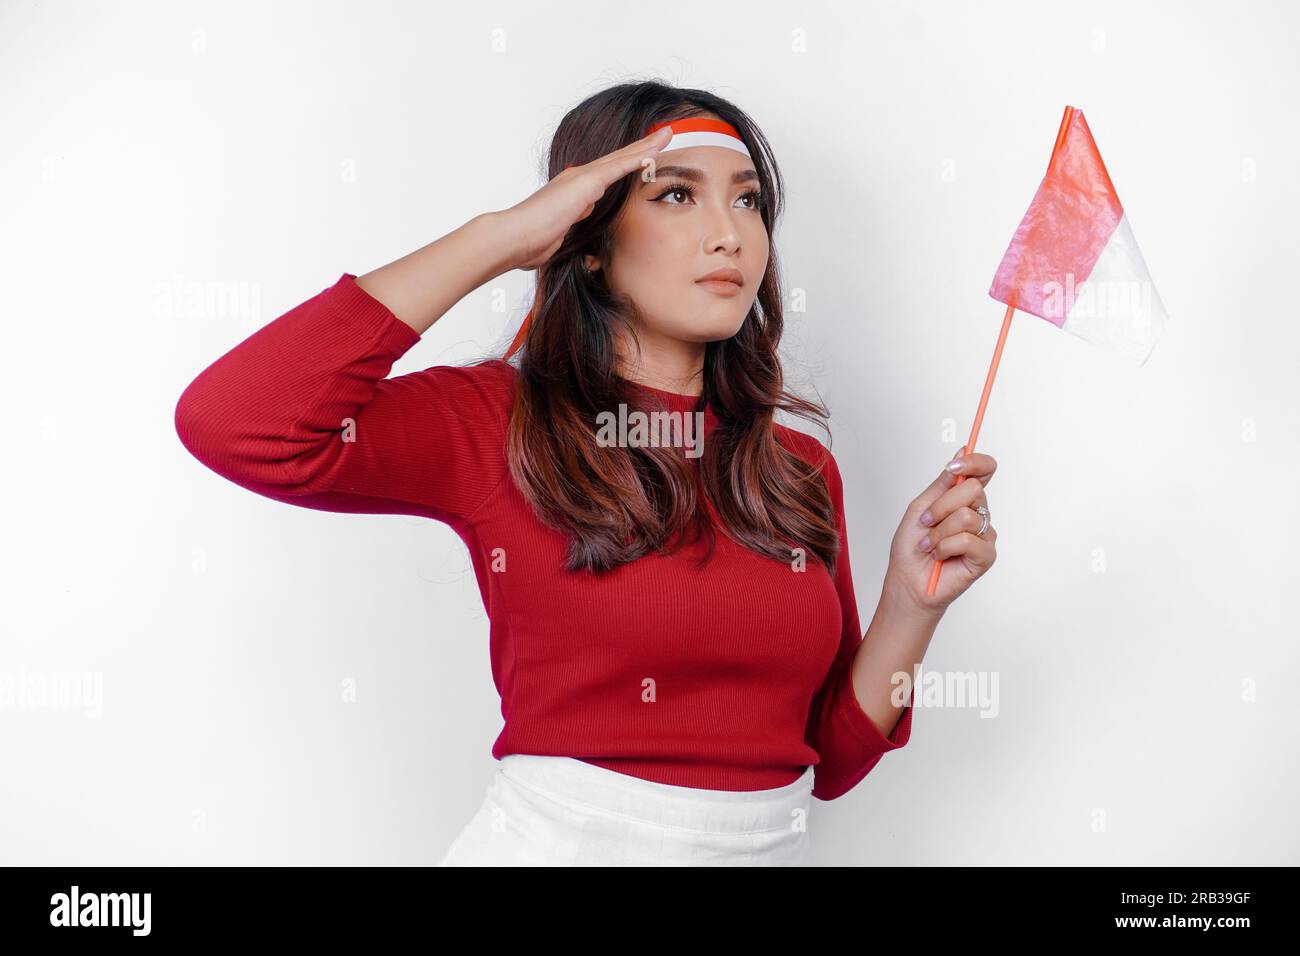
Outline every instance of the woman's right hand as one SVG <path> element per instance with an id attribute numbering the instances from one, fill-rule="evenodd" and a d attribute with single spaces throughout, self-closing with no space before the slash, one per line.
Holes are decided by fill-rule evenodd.
<path id="1" fill-rule="evenodd" d="M 654 159 L 671 138 L 672 128 L 665 127 L 641 139 L 586 164 L 567 168 L 558 174 L 536 192 L 516 205 L 494 214 L 503 235 L 508 236 L 513 245 L 509 268 L 532 270 L 544 264 L 557 250 L 571 227 L 591 213 L 608 188 L 624 176 L 640 170 L 645 159 Z"/>

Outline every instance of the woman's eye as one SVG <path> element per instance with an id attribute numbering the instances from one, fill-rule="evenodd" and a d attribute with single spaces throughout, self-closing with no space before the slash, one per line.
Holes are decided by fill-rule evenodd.
<path id="1" fill-rule="evenodd" d="M 757 191 L 751 191 L 740 198 L 743 199 L 749 199 L 752 203 L 745 208 L 753 209 L 758 209 L 761 199 L 761 194 Z"/>
<path id="2" fill-rule="evenodd" d="M 692 192 L 689 188 L 681 186 L 675 186 L 670 188 L 660 195 L 659 199 L 662 200 L 670 196 L 680 194 L 687 197 L 691 196 Z M 672 204 L 683 204 L 681 203 L 669 203 Z"/>

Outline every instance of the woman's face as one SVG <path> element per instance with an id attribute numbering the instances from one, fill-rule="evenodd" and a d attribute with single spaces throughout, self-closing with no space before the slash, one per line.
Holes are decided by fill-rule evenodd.
<path id="1" fill-rule="evenodd" d="M 646 182 L 638 175 L 616 222 L 610 261 L 587 257 L 588 265 L 605 269 L 607 281 L 614 292 L 631 297 L 641 316 L 638 331 L 643 343 L 666 339 L 698 344 L 730 338 L 738 332 L 754 301 L 769 258 L 769 238 L 761 216 L 757 175 L 751 159 L 735 150 L 713 146 L 697 146 L 660 153 L 653 181 Z M 703 284 L 696 280 L 719 269 L 736 269 L 744 281 L 738 286 Z"/>

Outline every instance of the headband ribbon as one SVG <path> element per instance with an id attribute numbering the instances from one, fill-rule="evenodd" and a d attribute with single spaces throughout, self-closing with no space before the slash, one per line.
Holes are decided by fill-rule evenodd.
<path id="1" fill-rule="evenodd" d="M 647 136 L 666 126 L 670 126 L 674 134 L 660 152 L 699 146 L 713 146 L 731 149 L 741 153 L 748 158 L 753 158 L 736 129 L 730 124 L 724 121 L 705 118 L 685 118 L 658 123 L 652 126 L 647 133 Z"/>

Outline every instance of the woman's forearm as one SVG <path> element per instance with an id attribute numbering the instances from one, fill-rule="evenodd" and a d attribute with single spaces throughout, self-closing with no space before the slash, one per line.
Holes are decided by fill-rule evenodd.
<path id="1" fill-rule="evenodd" d="M 495 213 L 484 213 L 439 239 L 382 267 L 357 277 L 356 284 L 388 308 L 399 319 L 421 335 L 462 298 L 485 283 L 513 268 L 513 238 L 506 235 L 501 217 Z"/>
<path id="2" fill-rule="evenodd" d="M 886 737 L 890 734 L 911 698 L 910 681 L 926 652 L 942 614 L 912 608 L 892 595 L 887 583 L 883 589 L 878 606 L 852 664 L 853 686 L 860 706 Z M 910 682 L 903 686 L 894 677 L 900 673 L 907 673 Z"/>

